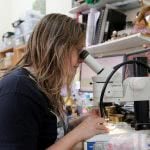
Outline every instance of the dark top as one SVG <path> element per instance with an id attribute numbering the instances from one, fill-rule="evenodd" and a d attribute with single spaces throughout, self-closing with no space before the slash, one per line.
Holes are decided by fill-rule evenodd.
<path id="1" fill-rule="evenodd" d="M 30 74 L 27 70 L 22 68 L 23 69 L 17 69 L 13 71 L 0 80 L 0 150 L 43 150 L 49 146 L 54 143 L 57 137 L 57 119 L 55 115 L 51 112 L 48 106 L 48 99 L 38 88 L 35 81 L 31 79 Z"/>

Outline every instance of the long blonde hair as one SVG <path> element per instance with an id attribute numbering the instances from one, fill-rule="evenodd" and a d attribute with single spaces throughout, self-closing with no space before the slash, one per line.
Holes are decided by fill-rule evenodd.
<path id="1" fill-rule="evenodd" d="M 59 14 L 49 14 L 44 17 L 35 28 L 33 32 L 28 41 L 26 49 L 26 53 L 19 63 L 18 62 L 19 67 L 30 66 L 34 69 L 36 80 L 39 87 L 46 95 L 48 97 L 50 106 L 52 107 L 55 113 L 62 114 L 63 110 L 63 100 L 60 94 L 63 85 L 66 84 L 67 86 L 68 92 L 72 80 L 74 75 L 70 73 L 69 67 L 70 63 L 70 57 L 71 49 L 85 39 L 85 27 L 84 25 L 77 22 L 76 20 L 69 17 L 65 15 Z"/>

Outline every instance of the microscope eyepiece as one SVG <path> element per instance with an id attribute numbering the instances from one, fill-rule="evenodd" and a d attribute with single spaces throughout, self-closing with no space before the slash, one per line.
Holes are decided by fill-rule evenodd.
<path id="1" fill-rule="evenodd" d="M 86 50 L 83 50 L 80 54 L 79 56 L 81 60 L 82 58 L 84 60 L 89 54 L 90 53 Z"/>

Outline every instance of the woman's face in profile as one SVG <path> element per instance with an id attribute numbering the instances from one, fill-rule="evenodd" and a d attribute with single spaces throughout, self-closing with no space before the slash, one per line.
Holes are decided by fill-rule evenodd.
<path id="1" fill-rule="evenodd" d="M 82 61 L 79 57 L 79 55 L 83 48 L 84 47 L 83 44 L 79 44 L 81 45 L 78 45 L 72 48 L 71 53 L 71 63 L 72 71 L 75 72 L 76 72 L 77 68 L 78 68 L 80 63 L 82 63 Z"/>

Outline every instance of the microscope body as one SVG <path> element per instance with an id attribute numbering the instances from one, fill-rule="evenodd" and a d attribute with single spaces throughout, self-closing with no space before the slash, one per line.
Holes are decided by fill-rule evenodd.
<path id="1" fill-rule="evenodd" d="M 144 101 L 149 103 L 150 99 L 150 77 L 132 77 L 128 78 L 123 81 L 122 80 L 121 74 L 117 72 L 114 73 L 112 77 L 109 81 L 106 88 L 103 99 L 103 102 L 107 103 L 114 102 L 119 102 L 117 103 L 124 102 L 132 102 L 136 103 L 137 102 L 141 102 L 141 106 L 140 108 L 138 103 L 138 109 L 140 109 L 137 114 L 134 115 L 138 118 L 140 117 L 138 124 L 142 125 L 143 126 L 139 128 L 142 129 L 146 127 L 146 128 L 150 129 L 150 124 L 149 115 L 150 117 L 149 110 L 150 110 L 147 104 L 142 104 L 143 100 Z M 104 85 L 106 82 L 110 74 L 112 73 L 113 69 L 111 68 L 106 68 L 98 63 L 86 50 L 85 50 L 81 52 L 80 57 L 96 74 L 97 72 L 97 76 L 92 77 L 93 83 L 93 94 L 94 104 L 95 106 L 99 106 L 100 99 Z M 142 117 L 146 119 L 141 119 Z"/>

